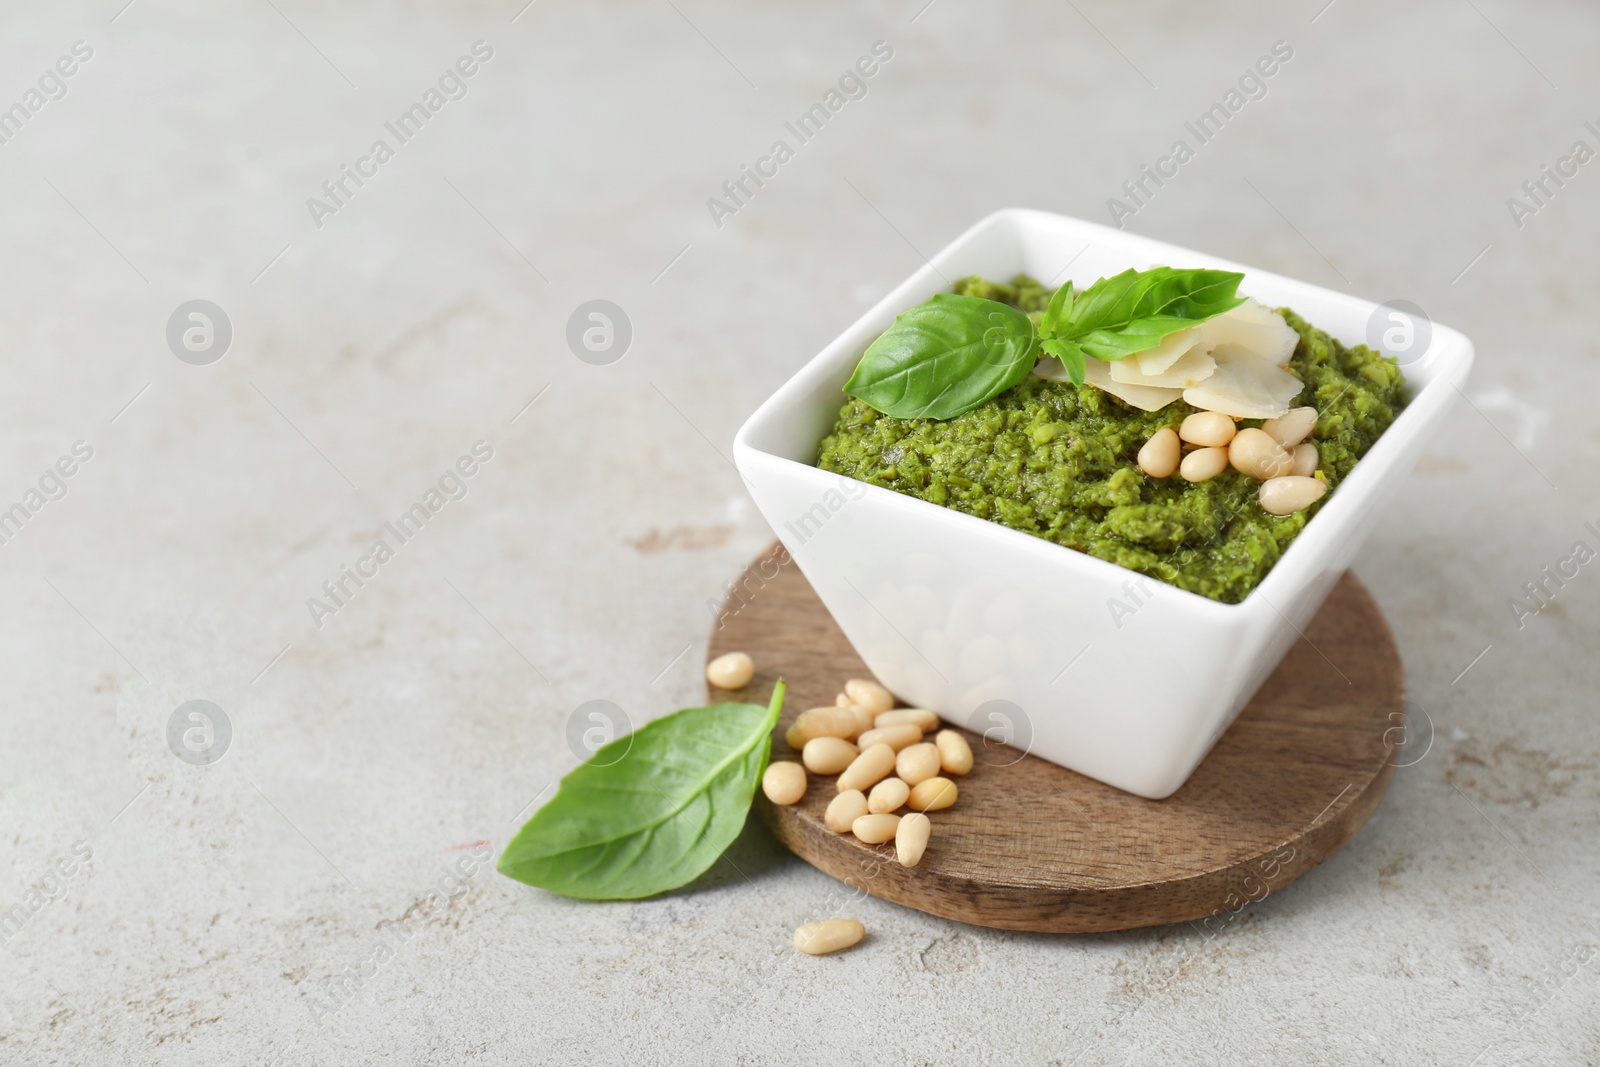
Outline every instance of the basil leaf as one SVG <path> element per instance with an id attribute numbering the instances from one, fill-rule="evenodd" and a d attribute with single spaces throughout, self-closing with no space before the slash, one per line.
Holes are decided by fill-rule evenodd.
<path id="1" fill-rule="evenodd" d="M 1069 311 L 1075 299 L 1073 283 L 1069 280 L 1058 288 L 1050 300 L 1042 316 L 1038 329 L 1042 338 L 1056 337 L 1055 331 L 1058 325 L 1066 323 L 1070 319 Z"/>
<path id="2" fill-rule="evenodd" d="M 1245 301 L 1235 293 L 1243 274 L 1205 269 L 1187 270 L 1159 267 L 1143 272 L 1130 270 L 1109 278 L 1102 278 L 1086 290 L 1063 301 L 1053 299 L 1041 322 L 1040 335 L 1075 342 L 1084 353 L 1109 362 L 1153 348 L 1170 334 L 1223 314 Z"/>
<path id="3" fill-rule="evenodd" d="M 1059 359 L 1067 371 L 1074 386 L 1081 387 L 1084 383 L 1086 371 L 1085 352 L 1073 342 L 1052 338 L 1041 341 L 1041 347 L 1044 352 Z"/>
<path id="4" fill-rule="evenodd" d="M 686 884 L 707 870 L 741 832 L 770 753 L 770 735 L 778 719 L 786 686 L 779 680 L 768 706 L 734 703 L 680 710 L 608 744 L 563 778 L 556 795 L 533 815 L 502 853 L 497 869 L 511 878 L 567 896 L 588 899 L 632 899 L 660 893 Z"/>
<path id="5" fill-rule="evenodd" d="M 843 391 L 892 417 L 948 419 L 975 408 L 1025 378 L 1036 362 L 1033 324 L 1024 312 L 997 301 L 965 295 L 941 294 L 897 316 L 895 323 L 869 346 Z"/>

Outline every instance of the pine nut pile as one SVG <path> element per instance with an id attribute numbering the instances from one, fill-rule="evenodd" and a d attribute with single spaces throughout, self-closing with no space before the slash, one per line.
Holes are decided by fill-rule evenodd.
<path id="1" fill-rule="evenodd" d="M 1315 427 L 1318 415 L 1314 407 L 1301 407 L 1264 422 L 1260 428 L 1237 429 L 1233 418 L 1214 411 L 1200 411 L 1186 417 L 1176 431 L 1167 426 L 1148 438 L 1138 453 L 1138 465 L 1147 476 L 1162 479 L 1178 474 L 1189 482 L 1203 482 L 1223 473 L 1229 466 L 1262 482 L 1257 499 L 1263 509 L 1274 515 L 1288 515 L 1303 509 L 1327 493 L 1326 476 L 1318 470 L 1319 456 L 1315 445 L 1305 440 Z"/>
<path id="2" fill-rule="evenodd" d="M 804 710 L 785 734 L 788 744 L 802 753 L 800 764 L 786 759 L 770 763 L 762 779 L 762 791 L 773 804 L 791 807 L 806 796 L 810 773 L 836 776 L 837 793 L 825 809 L 825 826 L 837 833 L 852 833 L 865 844 L 894 843 L 897 861 L 906 868 L 919 865 L 931 839 L 932 823 L 926 813 L 952 807 L 960 793 L 953 779 L 971 772 L 975 758 L 966 740 L 954 730 L 939 730 L 940 718 L 927 709 L 895 708 L 893 695 L 873 680 L 851 679 L 833 705 Z M 852 947 L 863 939 L 866 930 L 858 920 L 838 918 L 807 923 L 794 931 L 794 948 L 810 955 L 824 955 Z M 707 667 L 708 682 L 721 688 L 741 688 L 752 679 L 755 664 L 747 654 L 738 651 L 714 659 Z"/>
<path id="3" fill-rule="evenodd" d="M 894 697 L 875 681 L 851 679 L 833 705 L 804 710 L 785 734 L 790 747 L 801 751 L 801 762 L 777 761 L 768 766 L 761 786 L 772 803 L 789 807 L 805 797 L 810 774 L 836 776 L 837 793 L 828 804 L 823 821 L 836 833 L 852 833 L 867 845 L 894 842 L 898 862 L 907 868 L 919 865 L 930 840 L 932 824 L 926 813 L 946 809 L 957 801 L 959 790 L 952 778 L 967 774 L 973 768 L 973 755 L 967 741 L 956 731 L 939 729 L 939 716 L 927 709 L 894 708 Z"/>

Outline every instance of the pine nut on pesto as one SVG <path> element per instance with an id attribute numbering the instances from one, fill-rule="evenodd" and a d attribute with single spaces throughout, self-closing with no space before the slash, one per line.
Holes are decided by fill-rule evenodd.
<path id="1" fill-rule="evenodd" d="M 1030 375 L 951 419 L 886 416 L 852 396 L 820 446 L 818 467 L 983 518 L 1095 556 L 1224 603 L 1238 603 L 1259 583 L 1328 497 L 1281 517 L 1264 510 L 1256 498 L 1262 482 L 1229 468 L 1201 481 L 1149 477 L 1138 466 L 1138 453 L 1159 429 L 1177 429 L 1199 409 L 1179 398 L 1154 411 L 1143 411 L 1101 389 Z M 1290 406 L 1315 408 L 1317 421 L 1303 441 L 1312 445 L 1330 496 L 1404 406 L 1404 381 L 1396 363 L 1362 345 L 1347 347 L 1286 308 L 1278 311 L 1298 339 L 1283 369 L 1303 384 Z M 1020 275 L 1008 286 L 973 277 L 956 283 L 956 293 L 1003 302 L 1037 320 L 1050 301 L 1053 290 Z M 1240 429 L 1260 428 L 1263 419 L 1239 418 Z"/>

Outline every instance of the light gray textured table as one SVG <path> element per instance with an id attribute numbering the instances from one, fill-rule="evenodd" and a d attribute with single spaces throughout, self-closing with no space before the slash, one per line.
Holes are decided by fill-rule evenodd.
<path id="1" fill-rule="evenodd" d="M 0 107 L 23 104 L 0 148 L 0 318 L 5 379 L 0 505 L 28 515 L 0 546 L 0 923 L 0 1060 L 8 1064 L 751 1063 L 1275 1063 L 1578 1064 L 1596 1061 L 1600 568 L 1586 565 L 1531 619 L 1510 606 L 1600 523 L 1595 241 L 1600 179 L 1591 163 L 1534 202 L 1518 189 L 1600 135 L 1595 9 L 1574 0 L 1195 4 L 804 3 L 500 1 L 459 6 L 102 1 L 7 10 L 0 46 Z M 580 904 L 519 887 L 472 858 L 502 847 L 529 806 L 569 767 L 568 716 L 588 699 L 613 700 L 638 723 L 699 699 L 708 600 L 770 537 L 727 459 L 733 430 L 770 391 L 871 302 L 984 212 L 1014 204 L 1109 220 L 1107 203 L 1281 39 L 1294 57 L 1125 224 L 1134 230 L 1376 299 L 1407 298 L 1475 338 L 1480 361 L 1464 400 L 1357 566 L 1389 617 L 1435 740 L 1348 849 L 1207 940 L 1188 927 L 1065 939 L 966 928 L 869 899 L 856 906 L 871 940 L 836 959 L 799 958 L 787 940 L 836 887 L 752 828 L 698 891 L 644 903 Z M 364 564 L 369 548 L 480 440 L 494 453 L 391 559 Z M 634 333 L 621 361 L 589 366 L 568 350 L 567 318 L 591 298 L 622 306 Z M 166 736 L 175 707 L 198 698 L 223 708 L 233 732 L 224 757 L 205 767 L 176 759 Z M 194 298 L 222 307 L 233 335 L 221 361 L 191 366 L 168 349 L 167 319 Z M 881 39 L 894 56 L 803 146 L 785 130 Z M 493 51 L 418 130 L 387 132 L 479 40 Z M 796 151 L 730 215 L 706 204 L 782 138 Z M 348 566 L 377 572 L 340 606 L 321 590 Z M 38 80 L 80 40 L 93 52 L 68 78 Z M 45 472 L 78 442 L 93 455 L 60 481 Z"/>

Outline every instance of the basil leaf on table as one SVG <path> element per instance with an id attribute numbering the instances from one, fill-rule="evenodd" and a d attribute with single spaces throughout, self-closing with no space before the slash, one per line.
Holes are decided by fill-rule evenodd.
<path id="1" fill-rule="evenodd" d="M 1242 273 L 1200 269 L 1178 270 L 1166 266 L 1144 271 L 1129 270 L 1109 278 L 1103 278 L 1079 294 L 1072 294 L 1070 283 L 1057 292 L 1040 321 L 1040 338 L 1060 341 L 1063 349 L 1111 362 L 1155 347 L 1167 336 L 1227 312 L 1245 301 L 1236 292 Z M 1061 356 L 1046 343 L 1046 351 Z M 1071 373 L 1072 364 L 1062 357 Z"/>
<path id="2" fill-rule="evenodd" d="M 1024 311 L 996 301 L 966 295 L 940 294 L 896 317 L 895 323 L 869 346 L 843 391 L 883 413 L 897 418 L 950 418 L 975 408 L 1025 378 L 1036 363 L 1033 325 Z"/>
<path id="3" fill-rule="evenodd" d="M 734 702 L 681 710 L 609 743 L 562 779 L 557 794 L 533 815 L 502 853 L 497 869 L 511 878 L 567 896 L 586 899 L 635 899 L 681 887 L 706 871 L 741 832 L 770 753 L 770 735 L 778 719 L 785 689 L 780 679 L 767 706 Z"/>

